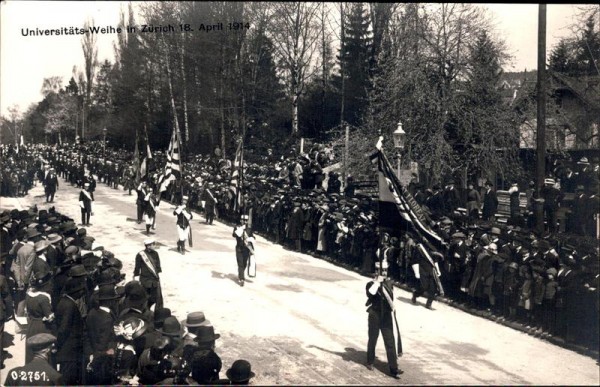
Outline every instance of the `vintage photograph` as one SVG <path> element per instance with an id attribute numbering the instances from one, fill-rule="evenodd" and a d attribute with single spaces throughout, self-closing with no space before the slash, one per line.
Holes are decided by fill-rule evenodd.
<path id="1" fill-rule="evenodd" d="M 0 385 L 599 385 L 600 95 L 600 6 L 596 4 L 558 4 L 227 1 L 5 1 L 0 2 Z"/>

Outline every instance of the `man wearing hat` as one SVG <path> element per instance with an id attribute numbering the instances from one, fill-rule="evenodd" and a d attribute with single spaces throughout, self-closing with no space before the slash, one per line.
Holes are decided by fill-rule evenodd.
<path id="1" fill-rule="evenodd" d="M 150 228 L 154 228 L 156 213 L 156 209 L 159 204 L 157 199 L 153 192 L 149 191 L 144 198 L 143 211 L 146 229 L 146 234 L 149 235 L 150 233 Z"/>
<path id="2" fill-rule="evenodd" d="M 555 187 L 555 180 L 551 178 L 546 178 L 543 186 L 540 192 L 541 197 L 544 199 L 543 207 L 545 216 L 549 231 L 552 233 L 556 232 L 557 228 L 557 212 L 564 195 L 562 192 Z"/>
<path id="3" fill-rule="evenodd" d="M 485 184 L 486 189 L 483 198 L 482 219 L 488 221 L 493 219 L 497 211 L 498 206 L 499 202 L 495 190 L 493 189 L 493 185 L 489 180 Z"/>
<path id="4" fill-rule="evenodd" d="M 145 249 L 141 251 L 136 255 L 133 275 L 135 279 L 139 281 L 146 291 L 148 295 L 148 308 L 155 304 L 159 307 L 163 307 L 162 292 L 159 275 L 162 271 L 158 252 L 153 248 L 155 243 L 154 239 L 150 238 L 144 241 Z"/>
<path id="5" fill-rule="evenodd" d="M 75 278 L 70 278 L 66 283 L 60 300 L 55 310 L 57 330 L 57 349 L 56 360 L 64 379 L 64 383 L 68 385 L 78 385 L 83 384 L 83 374 L 84 370 L 83 357 L 83 346 L 84 318 L 87 313 L 87 307 L 84 300 L 85 292 L 85 286 L 81 281 Z"/>
<path id="6" fill-rule="evenodd" d="M 207 326 L 212 325 L 210 321 L 206 319 L 204 313 L 200 311 L 192 312 L 188 314 L 186 319 L 181 322 L 182 325 L 185 326 L 187 332 L 184 336 L 184 349 L 187 345 L 197 347 L 196 339 L 198 329 L 203 326 Z"/>
<path id="7" fill-rule="evenodd" d="M 398 356 L 402 354 L 401 340 L 397 328 L 398 342 L 398 352 L 396 352 L 396 344 L 394 340 L 394 318 L 393 314 L 395 309 L 393 303 L 393 283 L 387 276 L 388 263 L 385 258 L 381 261 L 375 263 L 379 270 L 376 272 L 373 280 L 367 283 L 366 287 L 368 320 L 367 368 L 372 371 L 375 358 L 375 350 L 380 332 L 382 334 L 391 376 L 396 379 L 400 379 L 400 375 L 404 372 L 398 368 Z"/>
<path id="8" fill-rule="evenodd" d="M 232 364 L 231 368 L 226 371 L 226 377 L 230 380 L 231 384 L 238 385 L 245 385 L 249 384 L 250 379 L 254 377 L 255 373 L 251 369 L 251 364 L 247 360 L 239 359 Z"/>
<path id="9" fill-rule="evenodd" d="M 205 203 L 204 207 L 206 219 L 206 223 L 212 225 L 215 217 L 215 207 L 218 201 L 212 191 L 213 187 L 213 183 L 209 182 L 203 192 L 201 198 Z"/>
<path id="10" fill-rule="evenodd" d="M 27 311 L 27 330 L 26 337 L 31 337 L 39 333 L 52 333 L 54 320 L 55 318 L 52 307 L 52 301 L 50 293 L 52 288 L 51 281 L 52 275 L 48 268 L 43 268 L 31 276 L 29 289 L 27 291 L 25 304 Z M 33 357 L 33 353 L 26 347 L 26 363 L 30 362 Z"/>
<path id="11" fill-rule="evenodd" d="M 28 287 L 31 274 L 31 268 L 36 257 L 35 246 L 35 242 L 40 235 L 39 231 L 35 229 L 29 229 L 23 236 L 23 240 L 12 247 L 9 253 L 12 256 L 16 256 L 12 264 L 12 270 L 17 286 L 14 302 L 17 307 L 16 315 L 22 318 L 25 314 L 24 306 L 25 298 L 25 294 Z"/>
<path id="12" fill-rule="evenodd" d="M 92 197 L 89 191 L 90 183 L 84 183 L 79 196 L 79 203 L 81 211 L 82 221 L 82 225 L 90 225 L 90 218 L 92 210 Z"/>
<path id="13" fill-rule="evenodd" d="M 7 386 L 26 386 L 49 385 L 63 385 L 66 383 L 63 379 L 61 374 L 52 367 L 49 362 L 49 358 L 56 342 L 56 337 L 47 333 L 41 333 L 30 337 L 26 340 L 26 344 L 33 354 L 33 359 L 24 366 L 14 368 L 8 372 L 4 385 Z M 37 380 L 34 375 L 38 376 Z"/>
<path id="14" fill-rule="evenodd" d="M 190 237 L 190 247 L 192 247 L 191 236 L 191 232 L 190 221 L 193 217 L 192 213 L 188 210 L 188 197 L 183 195 L 182 199 L 182 203 L 178 206 L 176 208 L 173 213 L 177 218 L 176 225 L 178 234 L 177 249 L 182 255 L 185 254 L 185 243 Z"/>
<path id="15" fill-rule="evenodd" d="M 87 332 L 92 352 L 93 358 L 90 365 L 92 372 L 87 382 L 91 384 L 101 385 L 106 384 L 112 384 L 112 372 L 108 375 L 104 372 L 100 372 L 107 366 L 112 367 L 117 341 L 113 328 L 116 318 L 115 312 L 116 302 L 120 297 L 115 290 L 114 284 L 100 285 L 97 297 L 98 301 L 98 306 L 90 311 L 86 319 Z"/>
<path id="16" fill-rule="evenodd" d="M 247 227 L 248 215 L 242 214 L 237 226 L 234 229 L 232 235 L 236 240 L 236 258 L 238 269 L 238 278 L 240 286 L 244 287 L 245 279 L 245 271 L 248 264 L 249 257 L 252 252 L 251 248 L 252 245 L 247 242 L 251 234 Z"/>
<path id="17" fill-rule="evenodd" d="M 55 192 L 59 187 L 59 182 L 56 174 L 54 168 L 50 168 L 49 172 L 47 176 L 44 180 L 44 185 L 46 198 L 46 202 L 52 203 L 54 199 Z"/>

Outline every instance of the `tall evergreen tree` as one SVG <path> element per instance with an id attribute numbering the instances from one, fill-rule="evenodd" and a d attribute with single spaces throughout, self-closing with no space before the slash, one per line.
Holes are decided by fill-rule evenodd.
<path id="1" fill-rule="evenodd" d="M 341 118 L 353 126 L 359 124 L 368 104 L 367 100 L 367 96 L 371 88 L 370 74 L 371 72 L 371 56 L 372 35 L 369 29 L 369 17 L 363 3 L 351 3 L 349 7 L 344 25 L 344 29 L 343 39 L 341 43 L 339 59 L 341 63 L 340 67 L 344 73 L 345 84 L 344 97 L 344 117 Z"/>

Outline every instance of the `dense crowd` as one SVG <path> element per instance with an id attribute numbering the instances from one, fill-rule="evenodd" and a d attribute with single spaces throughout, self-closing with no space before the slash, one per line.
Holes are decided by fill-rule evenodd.
<path id="1" fill-rule="evenodd" d="M 542 191 L 546 231 L 542 234 L 534 232 L 536 203 L 532 184 L 513 183 L 508 191 L 509 205 L 506 221 L 499 216 L 499 201 L 494 185 L 487 181 L 482 188 L 473 181 L 466 190 L 459 190 L 451 180 L 443 186 L 424 187 L 413 180 L 407 188 L 423 209 L 430 227 L 443 238 L 446 248 L 428 258 L 423 250 L 434 250 L 409 230 L 379 230 L 377 224 L 378 212 L 376 195 L 359 190 L 350 177 L 343 183 L 336 171 L 325 172 L 334 160 L 329 149 L 317 144 L 304 155 L 273 155 L 271 151 L 262 159 L 245 163 L 241 203 L 236 203 L 235 189 L 231 186 L 232 161 L 201 154 L 183 165 L 183 178 L 161 191 L 161 174 L 166 155 L 157 152 L 147 175 L 148 187 L 164 200 L 179 203 L 182 196 L 189 197 L 189 207 L 204 214 L 207 224 L 216 218 L 229 223 L 237 222 L 239 207 L 249 214 L 249 224 L 254 232 L 294 250 L 314 254 L 370 275 L 381 255 L 388 260 L 392 278 L 416 289 L 414 301 L 423 293 L 428 297 L 427 306 L 440 294 L 499 320 L 506 320 L 521 324 L 535 334 L 554 337 L 593 348 L 598 347 L 598 246 L 597 242 L 598 196 L 597 167 L 584 158 L 556 164 Z M 59 170 L 69 168 L 76 169 L 74 183 L 85 181 L 85 168 L 106 184 L 115 188 L 136 191 L 135 172 L 127 155 L 107 150 L 107 157 L 102 157 L 104 151 L 91 144 L 44 152 L 42 157 Z M 561 225 L 556 215 L 560 207 L 568 209 L 565 224 Z"/>
<path id="2" fill-rule="evenodd" d="M 201 311 L 188 314 L 186 319 L 179 321 L 163 303 L 149 296 L 141 282 L 143 274 L 136 268 L 133 280 L 125 283 L 122 262 L 70 218 L 59 213 L 52 207 L 48 210 L 33 209 L 5 211 L 0 215 L 2 230 L 2 257 L 0 279 L 0 320 L 3 334 L 4 322 L 14 317 L 27 339 L 25 366 L 6 371 L 5 385 L 65 384 L 69 385 L 152 384 L 246 384 L 254 374 L 248 362 L 241 359 L 233 363 L 226 373 L 227 378 L 221 378 L 222 362 L 215 350 L 215 342 L 220 336 Z M 146 250 L 152 250 L 153 240 L 146 240 Z M 37 376 L 34 381 L 31 377 L 33 370 Z"/>

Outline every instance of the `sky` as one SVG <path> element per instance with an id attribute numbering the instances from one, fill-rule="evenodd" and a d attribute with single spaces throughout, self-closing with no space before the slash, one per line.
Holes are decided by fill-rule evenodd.
<path id="1" fill-rule="evenodd" d="M 121 7 L 126 10 L 127 2 L 111 1 L 28 1 L 4 0 L 0 4 L 0 114 L 7 115 L 9 106 L 18 105 L 21 112 L 26 111 L 29 105 L 42 100 L 41 89 L 44 78 L 55 76 L 63 76 L 63 85 L 67 85 L 75 66 L 82 71 L 84 63 L 81 45 L 81 35 L 47 36 L 22 36 L 23 29 L 44 29 L 66 27 L 82 27 L 86 19 L 93 18 L 96 26 L 117 26 Z M 512 67 L 508 67 L 504 71 L 521 71 L 525 69 L 531 70 L 537 68 L 537 34 L 538 4 L 500 4 L 480 4 L 489 9 L 489 13 L 497 26 L 497 34 L 505 40 L 510 53 L 515 56 Z M 575 6 L 564 4 L 549 4 L 547 8 L 547 52 L 563 37 L 570 35 L 568 28 L 574 21 Z M 113 42 L 116 41 L 116 34 L 98 34 L 98 59 L 101 64 L 106 58 L 112 62 L 114 58 Z"/>

